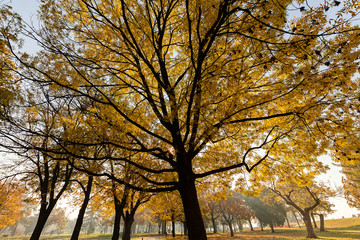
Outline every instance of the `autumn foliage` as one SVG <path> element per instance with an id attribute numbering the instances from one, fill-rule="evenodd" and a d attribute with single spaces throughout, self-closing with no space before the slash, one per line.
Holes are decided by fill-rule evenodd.
<path id="1" fill-rule="evenodd" d="M 7 181 L 3 181 L 5 182 L 0 182 L 0 229 L 10 226 L 16 223 L 21 218 L 22 214 L 22 210 L 23 204 L 22 199 L 24 192 L 24 188 L 17 182 Z"/>
<path id="2" fill-rule="evenodd" d="M 240 190 L 245 187 L 244 178 L 238 178 L 239 173 L 256 171 L 252 177 L 253 187 L 258 188 L 267 175 L 275 178 L 279 174 L 280 184 L 292 181 L 292 172 L 296 183 L 306 187 L 312 182 L 313 177 L 326 169 L 317 160 L 317 156 L 331 148 L 333 138 L 341 125 L 335 119 L 337 112 L 350 113 L 350 102 L 358 102 L 359 82 L 357 78 L 360 53 L 358 28 L 351 24 L 360 6 L 353 1 L 333 2 L 310 3 L 306 1 L 274 0 L 243 1 L 227 0 L 189 1 L 167 0 L 141 1 L 119 0 L 42 0 L 39 12 L 40 29 L 30 28 L 20 30 L 41 45 L 42 50 L 34 56 L 16 53 L 10 40 L 4 42 L 17 63 L 9 70 L 23 85 L 26 101 L 7 117 L 6 125 L 1 136 L 6 142 L 1 145 L 17 153 L 18 149 L 37 152 L 46 159 L 58 161 L 70 168 L 93 176 L 106 178 L 131 191 L 158 192 L 179 191 L 190 239 L 206 240 L 206 233 L 198 197 L 198 182 L 224 178 L 228 183 L 237 178 Z M 336 19 L 329 15 L 335 11 Z"/>

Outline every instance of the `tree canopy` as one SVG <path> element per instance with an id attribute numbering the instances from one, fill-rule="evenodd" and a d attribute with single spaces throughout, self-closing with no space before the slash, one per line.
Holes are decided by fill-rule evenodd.
<path id="1" fill-rule="evenodd" d="M 16 55 L 20 67 L 11 70 L 33 87 L 46 90 L 46 104 L 57 114 L 58 127 L 45 131 L 35 131 L 21 125 L 21 114 L 14 115 L 11 121 L 25 131 L 50 139 L 57 147 L 41 150 L 59 156 L 98 161 L 101 167 L 83 170 L 96 176 L 105 176 L 135 190 L 156 192 L 178 190 L 182 199 L 190 239 L 207 239 L 198 202 L 195 181 L 216 174 L 237 174 L 241 168 L 249 172 L 266 159 L 272 157 L 287 145 L 308 146 L 306 152 L 322 142 L 317 142 L 314 136 L 332 124 L 325 117 L 334 113 L 334 107 L 344 106 L 350 101 L 359 101 L 352 92 L 358 92 L 359 82 L 353 77 L 358 71 L 359 48 L 360 36 L 350 22 L 360 7 L 352 1 L 344 1 L 342 9 L 336 1 L 311 6 L 300 0 L 264 0 L 252 1 L 216 0 L 200 1 L 156 0 L 152 1 L 108 0 L 43 0 L 39 12 L 41 30 L 27 29 L 27 35 L 35 39 L 43 49 L 36 56 Z M 118 175 L 111 171 L 109 161 L 116 161 L 120 167 L 133 166 L 132 175 L 146 182 L 140 186 L 121 177 L 121 167 Z M 97 146 L 105 150 L 94 156 L 88 156 Z M 15 139 L 23 145 L 28 143 L 19 135 Z M 335 11 L 337 17 L 333 19 L 327 15 L 329 11 Z M 304 136 L 308 141 L 301 145 Z M 325 148 L 325 142 L 319 151 Z"/>

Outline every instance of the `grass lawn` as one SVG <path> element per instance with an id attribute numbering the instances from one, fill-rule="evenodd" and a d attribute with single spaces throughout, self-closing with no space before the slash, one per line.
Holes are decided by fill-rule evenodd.
<path id="1" fill-rule="evenodd" d="M 290 228 L 283 227 L 285 228 L 275 228 L 276 233 L 271 233 L 269 229 L 265 228 L 264 232 L 257 228 L 255 232 L 245 231 L 241 233 L 236 233 L 234 238 L 231 238 L 229 233 L 209 234 L 208 237 L 209 240 L 223 240 L 227 239 L 252 240 L 260 239 L 265 240 L 289 240 L 294 239 L 298 240 L 305 239 L 306 233 L 305 227 L 300 228 L 296 227 Z M 360 218 L 349 218 L 345 219 L 326 220 L 325 223 L 326 232 L 321 232 L 317 229 L 314 230 L 320 239 L 333 240 L 341 240 L 360 239 Z M 178 236 L 174 238 L 169 236 L 168 237 L 160 236 L 156 234 L 145 234 L 132 237 L 133 240 L 183 240 L 188 238 L 182 236 Z M 92 234 L 90 235 L 83 235 L 78 238 L 82 240 L 96 240 L 98 239 L 111 240 L 111 234 Z M 52 239 L 65 240 L 70 239 L 70 235 L 53 235 L 49 236 L 43 236 L 41 240 L 54 240 Z M 7 239 L 16 240 L 25 240 L 29 239 L 29 235 L 25 236 L 3 237 L 0 235 L 1 240 Z"/>

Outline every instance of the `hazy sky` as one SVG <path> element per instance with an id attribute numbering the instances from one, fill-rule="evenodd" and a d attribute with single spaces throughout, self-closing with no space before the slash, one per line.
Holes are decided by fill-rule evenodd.
<path id="1" fill-rule="evenodd" d="M 39 5 L 39 1 L 35 0 L 13 0 L 10 4 L 16 12 L 17 12 L 23 17 L 26 22 L 31 24 L 31 21 L 36 26 L 37 19 L 36 14 Z M 325 182 L 329 182 L 332 187 L 341 186 L 341 181 L 342 175 L 340 172 L 341 168 L 334 166 L 329 157 L 323 156 L 325 157 L 321 157 L 322 161 L 331 167 L 331 168 L 327 174 L 320 176 L 320 179 Z M 336 212 L 328 216 L 327 218 L 340 218 L 343 216 L 347 218 L 353 216 L 351 214 L 360 213 L 357 209 L 351 208 L 348 206 L 345 199 L 340 197 L 335 198 L 331 200 L 335 205 Z M 26 40 L 24 46 L 23 50 L 28 51 L 33 53 L 40 48 L 33 42 Z"/>

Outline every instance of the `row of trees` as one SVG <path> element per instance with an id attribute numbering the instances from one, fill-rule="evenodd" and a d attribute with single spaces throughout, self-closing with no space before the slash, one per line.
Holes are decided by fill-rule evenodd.
<path id="1" fill-rule="evenodd" d="M 38 239 L 49 216 L 61 197 L 70 190 L 82 192 L 81 207 L 72 239 L 77 239 L 92 192 L 103 191 L 113 199 L 102 204 L 109 211 L 112 204 L 115 213 L 114 240 L 119 238 L 120 219 L 124 220 L 124 239 L 128 239 L 136 210 L 155 193 L 177 191 L 180 197 L 190 240 L 206 240 L 206 233 L 199 201 L 199 189 L 212 187 L 220 181 L 227 187 L 234 181 L 239 191 L 258 194 L 266 187 L 302 214 L 310 238 L 315 236 L 311 230 L 309 212 L 320 205 L 321 193 L 312 188 L 315 176 L 327 170 L 316 158 L 332 150 L 344 167 L 358 165 L 359 80 L 354 77 L 358 71 L 360 34 L 351 21 L 357 14 L 359 6 L 351 1 L 315 3 L 311 5 L 305 1 L 274 1 L 270 0 L 244 1 L 223 0 L 219 1 L 145 1 L 43 0 L 39 10 L 39 29 L 22 24 L 19 17 L 5 5 L 1 9 L 1 74 L 0 143 L 3 148 L 19 157 L 12 171 L 25 173 L 21 179 L 29 187 L 37 190 L 39 205 L 39 218 L 31 239 Z M 32 56 L 17 51 L 18 33 L 22 33 L 35 40 L 43 50 Z M 305 189 L 314 203 L 309 207 L 303 208 L 293 202 L 294 191 L 290 182 Z M 350 185 L 357 181 L 350 177 L 353 173 L 345 181 Z M 336 18 L 329 17 L 329 12 L 336 12 Z M 252 173 L 243 176 L 243 170 Z"/>
<path id="2" fill-rule="evenodd" d="M 220 224 L 225 232 L 225 225 L 233 237 L 236 229 L 243 231 L 243 224 L 248 224 L 249 228 L 253 231 L 253 222 L 255 218 L 262 231 L 264 226 L 269 226 L 274 233 L 274 226 L 284 226 L 286 219 L 288 227 L 290 227 L 289 219 L 294 222 L 296 220 L 300 228 L 296 212 L 300 208 L 307 208 L 313 206 L 314 202 L 309 194 L 309 188 L 294 187 L 292 190 L 294 192 L 292 202 L 298 208 L 294 208 L 290 205 L 286 206 L 284 201 L 282 201 L 269 189 L 263 191 L 259 197 L 246 197 L 237 193 L 232 193 L 225 190 L 221 192 L 215 192 L 207 190 L 201 195 L 200 199 L 203 216 L 204 221 L 209 231 L 217 233 Z M 180 222 L 183 226 L 182 231 L 187 234 L 184 214 L 179 195 L 172 193 L 154 195 L 150 201 L 140 207 L 134 217 L 134 221 L 129 224 L 124 223 L 121 232 L 126 233 L 128 226 L 132 233 L 136 232 L 152 232 L 157 229 L 152 225 L 157 225 L 159 234 L 167 234 L 170 228 L 173 236 L 175 236 L 175 225 Z M 92 233 L 96 230 L 106 233 L 109 227 L 112 231 L 116 228 L 114 210 L 114 206 L 99 207 L 99 205 L 112 201 L 112 197 L 102 194 L 102 200 L 98 199 L 94 192 L 90 202 L 91 207 L 87 208 L 83 217 L 83 222 L 80 227 L 82 232 L 86 234 Z M 67 219 L 66 214 L 61 208 L 54 208 L 44 226 L 42 231 L 48 233 L 57 233 L 72 232 L 72 236 L 76 233 L 80 216 L 71 222 Z M 29 202 L 25 204 L 20 202 L 16 209 L 23 211 L 17 213 L 16 218 L 12 218 L 14 225 L 7 230 L 14 234 L 19 227 L 27 234 L 31 233 L 36 226 L 36 220 L 40 216 L 34 214 L 37 207 Z M 324 231 L 323 219 L 323 215 L 331 212 L 331 204 L 327 203 L 325 198 L 322 198 L 322 205 L 311 210 L 314 225 L 316 228 L 316 223 L 314 218 L 314 214 L 319 215 L 322 221 L 321 230 Z M 79 208 L 83 205 L 79 202 L 73 206 Z M 12 200 L 14 196 L 7 196 L 8 200 Z M 297 213 L 305 219 L 301 211 Z M 171 227 L 167 226 L 166 222 L 171 222 Z M 8 205 L 9 209 L 14 206 Z M 77 196 L 72 194 L 72 198 Z M 17 189 L 14 185 L 13 189 Z"/>

